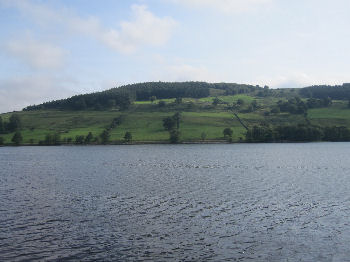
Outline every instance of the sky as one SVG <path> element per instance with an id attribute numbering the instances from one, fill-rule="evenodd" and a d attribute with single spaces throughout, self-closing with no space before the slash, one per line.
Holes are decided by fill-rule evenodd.
<path id="1" fill-rule="evenodd" d="M 225 82 L 265 85 L 275 88 L 300 87 L 317 84 L 340 84 L 350 81 L 350 15 L 350 1 L 346 0 L 140 0 L 104 0 L 98 1 L 74 0 L 0 0 L 0 112 L 19 110 L 26 106 L 67 97 L 78 94 L 104 90 L 126 84 L 151 81 L 192 81 Z"/>

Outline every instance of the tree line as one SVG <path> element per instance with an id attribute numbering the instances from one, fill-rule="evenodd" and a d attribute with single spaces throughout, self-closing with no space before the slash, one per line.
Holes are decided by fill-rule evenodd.
<path id="1" fill-rule="evenodd" d="M 308 98 L 317 98 L 321 99 L 328 98 L 328 97 L 335 100 L 345 100 L 350 99 L 350 83 L 345 83 L 342 85 L 331 86 L 329 85 L 316 85 L 308 87 L 303 88 L 299 91 L 300 95 L 301 95 Z"/>
<path id="2" fill-rule="evenodd" d="M 39 140 L 39 145 L 45 145 L 49 146 L 53 145 L 70 144 L 82 145 L 103 144 L 108 144 L 110 141 L 110 129 L 104 129 L 100 134 L 96 136 L 91 132 L 90 132 L 86 135 L 77 135 L 74 139 L 70 137 L 66 137 L 62 139 L 60 134 L 58 133 L 54 133 L 48 134 L 46 135 L 44 140 Z M 125 143 L 130 143 L 132 140 L 132 133 L 128 131 L 126 131 L 123 137 Z"/>
<path id="3" fill-rule="evenodd" d="M 337 126 L 323 127 L 312 125 L 299 124 L 297 125 L 281 125 L 274 127 L 267 126 L 263 125 L 256 125 L 247 131 L 246 136 L 246 141 L 249 142 L 302 142 L 325 141 L 337 142 L 344 141 L 350 141 L 350 132 L 349 128 L 342 126 Z"/>
<path id="4" fill-rule="evenodd" d="M 331 105 L 333 100 L 329 97 L 324 98 L 320 99 L 312 98 L 307 99 L 307 101 L 303 101 L 300 97 L 293 97 L 295 98 L 291 98 L 286 101 L 281 100 L 277 102 L 277 106 L 276 104 L 271 110 L 271 113 L 287 112 L 291 114 L 306 114 L 308 109 L 317 108 L 327 107 Z"/>

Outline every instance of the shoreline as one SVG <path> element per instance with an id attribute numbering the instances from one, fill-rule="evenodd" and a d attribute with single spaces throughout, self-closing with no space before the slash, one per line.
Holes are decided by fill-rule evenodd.
<path id="1" fill-rule="evenodd" d="M 69 147 L 70 146 L 115 146 L 120 145 L 125 146 L 125 145 L 129 146 L 144 145 L 206 145 L 229 144 L 286 144 L 319 143 L 341 143 L 350 142 L 350 141 L 290 141 L 268 142 L 244 142 L 246 141 L 238 142 L 230 142 L 223 140 L 214 140 L 210 141 L 185 141 L 177 143 L 171 143 L 167 141 L 137 141 L 129 143 L 120 143 L 96 144 L 63 144 L 65 143 L 53 145 L 35 144 L 22 144 L 18 145 L 10 144 L 0 145 L 0 148 L 5 147 L 27 147 L 31 146 L 36 147 L 42 146 L 42 147 L 65 146 Z"/>
<path id="2" fill-rule="evenodd" d="M 209 140 L 207 141 L 184 141 L 177 143 L 171 143 L 167 141 L 136 141 L 127 143 L 121 142 L 114 142 L 103 144 L 96 144 L 92 143 L 88 144 L 62 143 L 54 145 L 36 144 L 24 143 L 19 145 L 9 144 L 0 145 L 0 147 L 11 147 L 32 146 L 101 146 L 122 145 L 130 145 L 128 146 L 137 145 L 156 145 L 160 144 L 167 145 L 171 145 L 192 144 L 230 144 L 247 143 L 245 142 L 231 142 L 231 143 L 225 140 Z"/>

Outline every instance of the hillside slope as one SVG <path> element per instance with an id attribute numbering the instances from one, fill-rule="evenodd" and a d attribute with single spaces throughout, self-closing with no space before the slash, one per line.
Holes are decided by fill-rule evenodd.
<path id="1" fill-rule="evenodd" d="M 252 142 L 293 141 L 305 141 L 332 140 L 327 132 L 341 132 L 341 138 L 334 138 L 333 140 L 348 141 L 347 134 L 350 124 L 350 111 L 347 100 L 340 100 L 308 98 L 302 95 L 302 91 L 294 89 L 274 90 L 246 85 L 228 84 L 220 86 L 208 85 L 201 83 L 192 90 L 190 86 L 186 94 L 203 94 L 198 97 L 183 97 L 158 99 L 152 91 L 167 90 L 159 86 L 159 90 L 152 85 L 149 89 L 145 88 L 141 89 L 148 94 L 153 94 L 148 100 L 142 99 L 136 100 L 129 95 L 137 89 L 134 85 L 130 91 L 127 87 L 123 87 L 122 96 L 127 97 L 130 104 L 126 107 L 121 107 L 115 102 L 97 109 L 93 105 L 74 110 L 69 106 L 62 108 L 62 104 L 69 105 L 73 99 L 61 100 L 30 107 L 23 111 L 14 113 L 21 119 L 21 125 L 17 129 L 21 134 L 23 138 L 22 144 L 46 144 L 47 136 L 55 134 L 59 137 L 59 143 L 84 143 L 81 137 L 85 138 L 91 131 L 93 138 L 87 142 L 93 144 L 102 143 L 101 134 L 107 130 L 109 136 L 105 143 L 122 143 L 126 141 L 124 133 L 129 132 L 132 136 L 131 141 L 137 143 L 161 143 L 169 141 L 170 131 L 164 128 L 163 121 L 166 117 L 171 118 L 178 112 L 180 116 L 177 132 L 179 132 L 179 141 L 186 142 L 222 142 L 228 140 L 234 142 L 248 141 Z M 6 144 L 12 144 L 12 139 L 16 130 L 7 131 L 0 134 Z M 181 91 L 184 86 L 179 85 L 167 96 L 177 96 L 177 91 Z M 233 137 L 225 137 L 223 132 L 225 128 L 231 128 Z M 8 122 L 12 113 L 0 115 L 3 123 Z M 286 136 L 286 132 L 291 132 L 298 133 L 298 137 Z M 250 133 L 247 138 L 247 131 L 242 123 L 248 127 Z M 282 132 L 286 126 L 295 128 Z M 205 92 L 196 92 L 203 87 Z M 80 96 L 85 98 L 94 94 Z M 115 90 L 108 90 L 107 92 L 118 92 Z M 239 118 L 235 117 L 234 112 Z"/>

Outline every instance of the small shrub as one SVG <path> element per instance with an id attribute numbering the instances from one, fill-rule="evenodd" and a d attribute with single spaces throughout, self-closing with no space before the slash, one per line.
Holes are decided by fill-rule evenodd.
<path id="1" fill-rule="evenodd" d="M 225 128 L 223 131 L 224 137 L 227 138 L 232 138 L 233 132 L 231 128 Z"/>
<path id="2" fill-rule="evenodd" d="M 175 130 L 172 130 L 169 132 L 170 136 L 169 141 L 170 139 L 170 142 L 174 144 L 179 143 L 180 139 L 180 133 L 177 129 L 173 129 Z"/>
<path id="3" fill-rule="evenodd" d="M 124 141 L 127 142 L 127 143 L 132 141 L 132 136 L 131 132 L 126 132 L 124 136 Z"/>
<path id="4" fill-rule="evenodd" d="M 11 140 L 14 144 L 18 146 L 19 145 L 22 143 L 23 139 L 23 138 L 20 132 L 18 130 L 14 135 Z"/>

